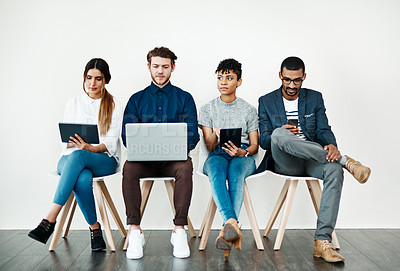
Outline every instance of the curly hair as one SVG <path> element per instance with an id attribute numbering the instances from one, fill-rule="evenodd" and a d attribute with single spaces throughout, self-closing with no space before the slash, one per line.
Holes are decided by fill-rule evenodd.
<path id="1" fill-rule="evenodd" d="M 241 79 L 242 73 L 242 64 L 237 61 L 237 60 L 230 58 L 231 59 L 226 59 L 220 62 L 215 72 L 216 73 L 220 73 L 218 72 L 225 73 L 232 71 L 237 75 L 237 80 Z"/>

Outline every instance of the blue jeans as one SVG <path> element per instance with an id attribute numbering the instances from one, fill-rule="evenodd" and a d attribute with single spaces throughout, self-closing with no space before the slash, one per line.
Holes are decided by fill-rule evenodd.
<path id="1" fill-rule="evenodd" d="M 248 157 L 232 157 L 224 151 L 217 150 L 209 154 L 208 158 L 205 162 L 203 171 L 209 178 L 211 185 L 212 194 L 216 205 L 223 219 L 224 224 L 228 219 L 233 218 L 237 220 L 242 206 L 244 194 L 244 179 L 255 172 L 256 167 L 254 158 L 252 156 Z"/>
<path id="2" fill-rule="evenodd" d="M 76 150 L 69 155 L 65 155 L 60 158 L 57 168 L 59 174 L 61 175 L 53 201 L 56 204 L 64 206 L 73 190 L 78 204 L 81 209 L 86 221 L 90 225 L 96 224 L 97 220 L 94 197 L 93 193 L 92 178 L 98 176 L 103 176 L 115 173 L 117 165 L 117 161 L 114 157 L 110 157 L 105 153 L 95 153 L 84 150 Z"/>

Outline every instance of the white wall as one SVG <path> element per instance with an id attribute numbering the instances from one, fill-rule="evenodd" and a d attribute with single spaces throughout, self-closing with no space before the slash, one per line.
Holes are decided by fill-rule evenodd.
<path id="1" fill-rule="evenodd" d="M 198 107 L 218 95 L 214 71 L 219 61 L 230 56 L 243 63 L 243 83 L 237 94 L 256 106 L 259 97 L 279 87 L 278 71 L 283 58 L 292 55 L 300 56 L 305 62 L 308 76 L 303 86 L 321 91 L 324 95 L 328 116 L 338 141 L 341 152 L 353 156 L 371 167 L 372 174 L 367 184 L 361 186 L 346 172 L 340 212 L 337 228 L 400 227 L 400 218 L 398 214 L 400 182 L 397 172 L 398 135 L 397 106 L 400 98 L 398 76 L 400 57 L 399 16 L 400 4 L 397 0 L 369 1 L 161 1 L 41 1 L 3 0 L 0 4 L 0 113 L 2 154 L 0 165 L 0 229 L 22 229 L 34 227 L 46 213 L 53 197 L 57 182 L 46 174 L 56 168 L 59 152 L 59 137 L 57 123 L 61 120 L 67 99 L 82 93 L 82 72 L 87 61 L 94 57 L 102 57 L 109 63 L 113 77 L 107 89 L 125 104 L 131 94 L 144 88 L 150 83 L 145 57 L 148 51 L 156 46 L 166 45 L 178 55 L 177 65 L 171 82 L 192 93 Z M 284 181 L 270 176 L 248 183 L 260 228 L 264 228 Z M 153 189 L 142 224 L 143 228 L 172 228 L 172 215 L 163 185 L 157 184 Z M 290 228 L 315 228 L 315 215 L 304 184 L 299 184 L 288 226 Z M 210 193 L 209 181 L 195 175 L 190 215 L 195 227 L 199 227 Z M 125 220 L 120 176 L 106 181 L 123 221 Z M 81 212 L 77 212 L 73 228 L 87 228 Z M 246 215 L 243 211 L 240 219 L 244 228 L 250 227 Z M 219 227 L 221 220 L 218 213 L 213 226 Z"/>

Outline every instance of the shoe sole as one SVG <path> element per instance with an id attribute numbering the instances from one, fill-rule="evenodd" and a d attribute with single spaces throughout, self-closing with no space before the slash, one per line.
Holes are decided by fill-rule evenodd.
<path id="1" fill-rule="evenodd" d="M 126 257 L 131 260 L 137 260 L 142 258 L 143 256 L 144 255 L 138 256 L 131 257 L 127 255 L 129 254 L 126 254 Z"/>
<path id="2" fill-rule="evenodd" d="M 31 233 L 28 233 L 28 236 L 33 239 L 44 244 L 46 244 L 49 238 L 48 238 L 44 240 L 42 240 L 35 235 Z"/>
<path id="3" fill-rule="evenodd" d="M 361 184 L 365 184 L 368 180 L 370 176 L 371 172 L 370 168 L 367 175 L 367 176 L 364 180 L 360 181 L 357 181 Z"/>
<path id="4" fill-rule="evenodd" d="M 227 241 L 234 241 L 239 238 L 239 234 L 233 226 L 229 224 L 225 224 L 223 234 L 224 239 Z"/>
<path id="5" fill-rule="evenodd" d="M 101 247 L 99 248 L 92 248 L 92 251 L 95 252 L 103 251 L 107 248 L 105 247 Z"/>
<path id="6" fill-rule="evenodd" d="M 340 262 L 344 262 L 344 258 L 343 260 L 338 260 L 328 261 L 322 257 L 322 255 L 317 254 L 313 254 L 314 257 L 321 258 L 325 261 L 331 263 Z"/>
<path id="7" fill-rule="evenodd" d="M 176 258 L 182 258 L 180 259 L 185 258 L 191 257 L 190 256 L 190 252 L 189 254 L 179 255 L 172 255 Z"/>
<path id="8" fill-rule="evenodd" d="M 216 240 L 216 247 L 217 249 L 226 250 L 230 250 L 232 246 L 225 240 L 222 238 L 220 238 Z"/>

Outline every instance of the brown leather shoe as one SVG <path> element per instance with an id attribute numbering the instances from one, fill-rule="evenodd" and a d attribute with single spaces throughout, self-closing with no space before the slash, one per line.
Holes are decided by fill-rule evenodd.
<path id="1" fill-rule="evenodd" d="M 241 234 L 240 228 L 236 219 L 232 218 L 231 218 L 227 220 L 223 229 L 223 236 L 226 241 L 234 241 L 239 238 L 240 232 Z"/>
<path id="2" fill-rule="evenodd" d="M 358 161 L 355 160 L 348 156 L 344 166 L 353 176 L 359 183 L 364 184 L 368 179 L 370 175 L 371 171 L 371 169 L 370 168 L 363 165 Z"/>
<path id="3" fill-rule="evenodd" d="M 334 250 L 331 244 L 328 240 L 317 240 L 315 241 L 314 252 L 314 257 L 319 257 L 323 258 L 326 262 L 340 262 L 344 261 L 344 259 L 339 253 Z"/>
<path id="4" fill-rule="evenodd" d="M 233 243 L 229 241 L 229 242 L 224 239 L 223 234 L 223 230 L 225 229 L 221 229 L 219 235 L 216 240 L 216 248 L 219 249 L 224 250 L 224 258 L 227 260 L 229 257 L 231 249 L 233 245 Z"/>
<path id="5" fill-rule="evenodd" d="M 223 233 L 224 229 L 221 229 L 219 235 L 216 240 L 216 247 L 217 249 L 226 250 L 230 250 L 232 247 L 232 242 L 226 241 L 223 236 Z"/>
<path id="6" fill-rule="evenodd" d="M 242 234 L 240 231 L 239 235 L 238 240 L 237 238 L 234 242 L 233 240 L 233 244 L 235 248 L 238 252 L 241 252 L 242 248 L 241 249 L 242 241 Z"/>

